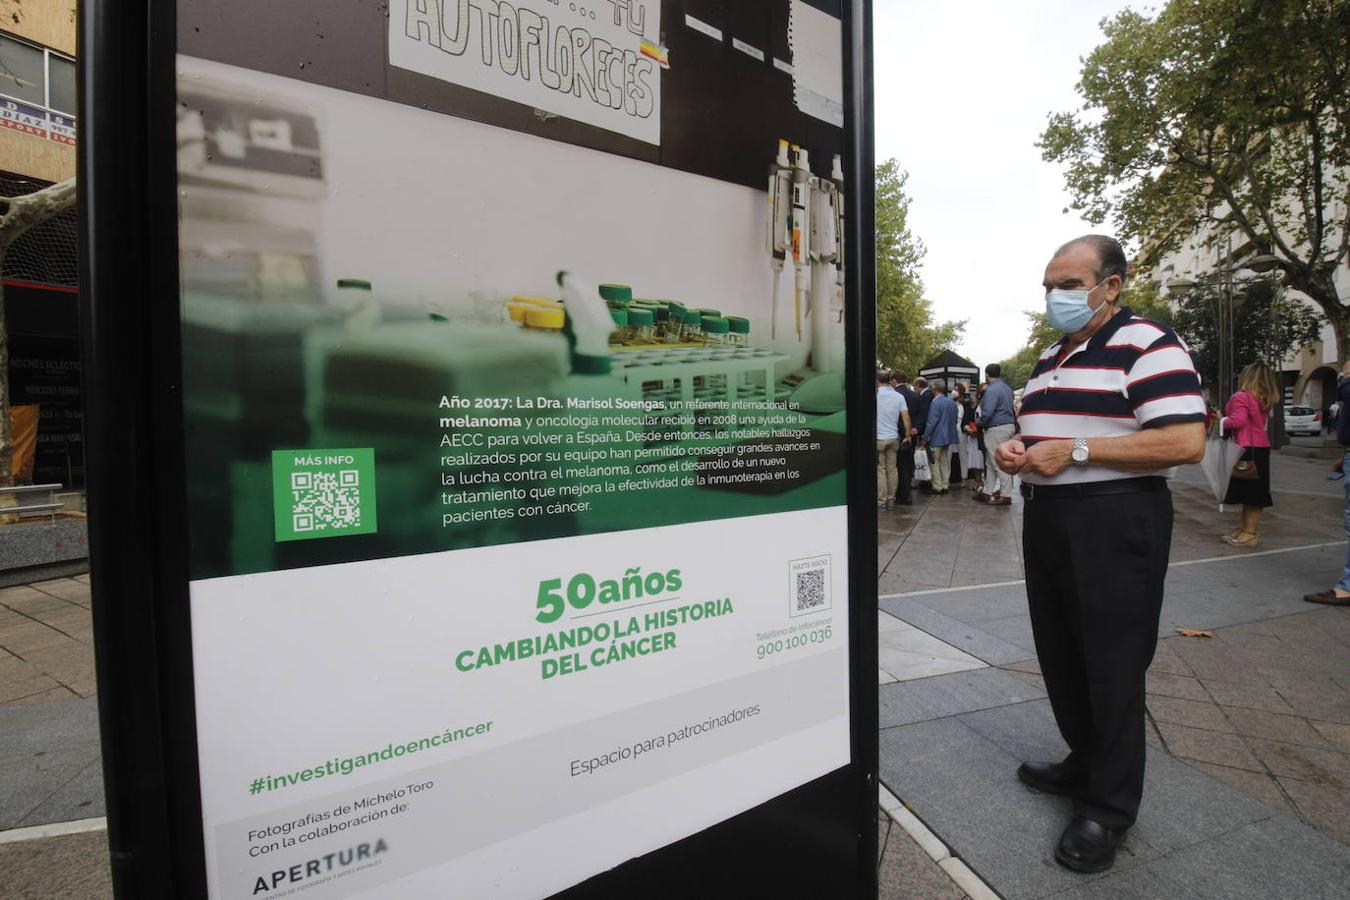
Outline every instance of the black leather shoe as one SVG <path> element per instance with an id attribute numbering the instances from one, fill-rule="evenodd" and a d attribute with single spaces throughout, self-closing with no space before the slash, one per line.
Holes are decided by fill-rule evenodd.
<path id="1" fill-rule="evenodd" d="M 1063 763 L 1035 762 L 1023 762 L 1017 770 L 1018 778 L 1024 783 L 1037 790 L 1058 795 L 1071 796 L 1075 794 L 1080 784 L 1079 774 Z"/>
<path id="2" fill-rule="evenodd" d="M 1087 817 L 1077 816 L 1071 821 L 1062 834 L 1055 852 L 1055 859 L 1065 867 L 1081 873 L 1098 873 L 1111 868 L 1114 863 L 1116 850 L 1126 834 L 1126 829 L 1110 829 Z"/>

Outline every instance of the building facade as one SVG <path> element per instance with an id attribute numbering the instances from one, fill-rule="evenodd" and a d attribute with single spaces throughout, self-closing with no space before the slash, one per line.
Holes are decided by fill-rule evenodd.
<path id="1" fill-rule="evenodd" d="M 1196 281 L 1214 278 L 1226 270 L 1235 284 L 1257 275 L 1247 266 L 1263 251 L 1237 232 L 1215 238 L 1213 230 L 1195 233 L 1179 243 L 1176 249 L 1158 257 L 1145 276 L 1159 283 L 1162 297 L 1168 297 L 1168 283 L 1181 279 Z M 1321 411 L 1334 401 L 1341 356 L 1333 330 L 1324 320 L 1318 340 L 1292 351 L 1280 364 L 1280 378 L 1287 406 L 1306 406 Z M 1350 298 L 1350 262 L 1342 262 L 1333 277 L 1339 297 Z M 1337 200 L 1328 204 L 1327 218 L 1329 222 L 1345 221 L 1347 213 L 1343 203 Z M 1298 290 L 1288 289 L 1287 297 L 1302 301 L 1322 319 L 1322 311 L 1312 300 Z M 1249 360 L 1234 360 L 1238 370 Z"/>
<path id="2" fill-rule="evenodd" d="M 10 350 L 8 383 L 11 405 L 37 407 L 39 420 L 32 481 L 82 487 L 84 478 L 78 329 L 77 218 L 73 209 L 23 234 L 6 252 L 2 271 L 5 314 Z M 0 197 L 25 195 L 76 175 L 77 82 L 75 56 L 77 7 L 74 0 L 0 0 Z"/>

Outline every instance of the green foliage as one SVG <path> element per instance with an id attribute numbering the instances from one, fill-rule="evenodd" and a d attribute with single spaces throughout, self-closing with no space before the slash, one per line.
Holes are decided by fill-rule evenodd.
<path id="1" fill-rule="evenodd" d="M 1281 363 L 1291 351 L 1317 339 L 1324 319 L 1300 300 L 1289 297 L 1276 280 L 1261 280 L 1251 284 L 1239 304 L 1235 304 L 1233 335 L 1233 365 L 1238 372 L 1247 364 L 1258 359 L 1265 361 L 1278 371 L 1282 368 Z M 1219 285 L 1198 285 L 1178 301 L 1172 325 L 1191 348 L 1193 358 L 1203 381 L 1208 384 L 1219 383 L 1218 313 L 1221 297 Z"/>
<path id="2" fill-rule="evenodd" d="M 931 301 L 925 298 L 918 268 L 925 252 L 922 241 L 911 233 L 907 223 L 910 200 L 904 189 L 908 176 L 893 158 L 877 166 L 876 175 L 877 336 L 877 360 L 888 368 L 905 370 L 912 378 L 921 366 L 942 350 L 951 347 L 961 336 L 965 321 L 936 323 Z"/>
<path id="3" fill-rule="evenodd" d="M 1062 164 L 1074 207 L 1096 223 L 1111 217 L 1122 236 L 1143 244 L 1146 267 L 1196 233 L 1225 250 L 1232 234 L 1239 238 L 1235 246 L 1276 255 L 1287 283 L 1320 304 L 1341 338 L 1350 332 L 1350 307 L 1342 306 L 1331 276 L 1350 254 L 1350 229 L 1344 215 L 1350 195 L 1350 0 L 1173 0 L 1152 17 L 1128 9 L 1103 22 L 1104 42 L 1084 58 L 1078 90 L 1085 102 L 1079 111 L 1052 114 L 1039 142 L 1045 159 Z"/>

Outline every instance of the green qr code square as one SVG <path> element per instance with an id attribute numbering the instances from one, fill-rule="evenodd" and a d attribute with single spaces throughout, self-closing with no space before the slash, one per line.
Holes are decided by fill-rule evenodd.
<path id="1" fill-rule="evenodd" d="M 372 448 L 324 449 L 273 451 L 272 464 L 274 496 L 275 540 L 280 542 L 376 533 L 376 490 L 374 452 Z"/>

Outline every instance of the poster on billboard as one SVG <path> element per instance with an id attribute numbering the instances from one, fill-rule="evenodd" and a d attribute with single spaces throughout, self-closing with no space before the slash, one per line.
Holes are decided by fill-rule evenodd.
<path id="1" fill-rule="evenodd" d="M 739 8 L 650 0 L 590 4 L 391 0 L 387 15 L 325 22 L 314 58 L 260 42 L 231 42 L 229 22 L 271 16 L 262 0 L 242 2 L 226 16 L 205 0 L 179 0 L 175 127 L 177 242 L 193 710 L 207 891 L 210 897 L 447 897 L 547 897 L 731 819 L 852 764 L 848 424 L 845 134 L 816 84 L 797 83 L 845 41 L 838 4 L 772 2 Z M 382 75 L 356 84 L 335 58 L 366 66 L 379 55 Z"/>

